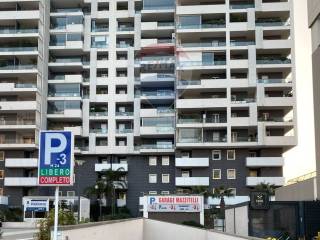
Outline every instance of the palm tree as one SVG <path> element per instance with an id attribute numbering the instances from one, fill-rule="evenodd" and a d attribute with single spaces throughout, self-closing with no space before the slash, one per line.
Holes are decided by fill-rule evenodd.
<path id="1" fill-rule="evenodd" d="M 225 197 L 231 197 L 235 195 L 232 193 L 232 189 L 227 188 L 223 186 L 221 186 L 219 187 L 214 189 L 214 193 L 212 195 L 213 198 L 217 198 L 220 199 L 220 209 L 221 213 L 224 213 L 225 207 L 225 200 L 224 202 Z"/>
<path id="2" fill-rule="evenodd" d="M 267 192 L 270 196 L 274 196 L 275 195 L 275 191 L 276 187 L 274 184 L 265 183 L 261 183 L 257 185 L 256 185 L 254 189 L 256 191 L 260 191 Z"/>
<path id="3" fill-rule="evenodd" d="M 113 171 L 110 167 L 110 169 L 102 171 L 101 174 L 101 178 L 99 178 L 94 186 L 88 188 L 86 192 L 88 196 L 96 196 L 96 197 L 101 199 L 102 197 L 105 199 L 111 198 L 111 211 L 112 211 L 111 215 L 114 216 L 115 214 L 115 196 L 116 198 L 115 191 L 117 189 L 126 189 L 127 187 L 127 181 L 120 179 L 123 174 L 124 168 L 119 168 Z"/>
<path id="4" fill-rule="evenodd" d="M 208 201 L 207 202 L 208 198 L 209 196 L 210 198 L 210 193 L 208 188 L 204 186 L 195 186 L 191 188 L 191 193 L 194 194 L 202 195 L 204 199 L 204 200 L 205 205 Z"/>

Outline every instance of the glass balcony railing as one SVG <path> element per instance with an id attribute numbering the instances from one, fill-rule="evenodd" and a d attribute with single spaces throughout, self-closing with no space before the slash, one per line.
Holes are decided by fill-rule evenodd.
<path id="1" fill-rule="evenodd" d="M 201 85 L 201 80 L 180 80 L 179 82 L 178 80 L 178 85 L 180 86 L 184 86 L 197 85 Z"/>
<path id="2" fill-rule="evenodd" d="M 103 116 L 108 116 L 108 112 L 106 111 L 104 112 L 90 112 L 90 116 L 94 116 L 98 117 Z"/>
<path id="3" fill-rule="evenodd" d="M 8 138 L 2 139 L 0 140 L 0 144 L 35 144 L 35 139 L 33 138 L 29 138 L 29 137 L 27 138 Z"/>
<path id="4" fill-rule="evenodd" d="M 107 134 L 108 133 L 108 129 L 94 128 L 92 129 L 90 129 L 90 133 L 103 134 Z"/>
<path id="5" fill-rule="evenodd" d="M 240 136 L 236 137 L 232 137 L 231 140 L 233 142 L 256 142 L 257 140 L 257 138 L 253 136 Z"/>
<path id="6" fill-rule="evenodd" d="M 255 45 L 255 41 L 231 41 L 230 44 L 230 46 L 244 46 Z"/>
<path id="7" fill-rule="evenodd" d="M 135 146 L 135 150 L 146 149 L 173 149 L 173 144 L 143 144 L 139 146 Z"/>
<path id="8" fill-rule="evenodd" d="M 291 64 L 291 59 L 257 59 L 257 64 Z"/>
<path id="9" fill-rule="evenodd" d="M 52 9 L 52 12 L 55 13 L 71 13 L 80 12 L 84 11 L 80 8 L 66 8 L 62 9 Z"/>
<path id="10" fill-rule="evenodd" d="M 33 119 L 19 119 L 11 120 L 1 119 L 0 121 L 0 125 L 35 125 L 35 120 Z"/>
<path id="11" fill-rule="evenodd" d="M 92 30 L 90 31 L 95 32 L 109 32 L 109 27 L 107 26 L 103 27 L 100 27 L 92 28 Z"/>
<path id="12" fill-rule="evenodd" d="M 227 25 L 223 22 L 218 22 L 220 23 L 211 23 L 195 24 L 178 24 L 177 28 L 180 29 L 202 29 L 219 28 L 225 28 L 226 26 Z"/>
<path id="13" fill-rule="evenodd" d="M 201 66 L 215 66 L 226 65 L 226 61 L 224 60 L 217 60 L 215 61 L 210 62 L 196 61 L 186 61 L 180 62 L 178 63 L 179 67 L 184 67 Z"/>
<path id="14" fill-rule="evenodd" d="M 147 56 L 143 57 L 139 60 L 144 61 L 174 61 L 175 59 L 175 57 L 173 56 Z"/>
<path id="15" fill-rule="evenodd" d="M 134 132 L 133 131 L 133 129 L 116 129 L 116 133 L 121 134 L 125 134 Z"/>
<path id="16" fill-rule="evenodd" d="M 143 91 L 142 93 L 141 91 L 141 96 L 152 97 L 164 97 L 168 96 L 169 97 L 173 97 L 175 96 L 174 91 Z"/>
<path id="17" fill-rule="evenodd" d="M 83 59 L 77 58 L 59 58 L 57 59 L 52 59 L 51 58 L 50 63 L 83 63 L 86 61 L 81 60 Z"/>
<path id="18" fill-rule="evenodd" d="M 238 104 L 247 103 L 253 103 L 257 100 L 255 98 L 251 98 L 247 97 L 249 98 L 241 97 L 236 97 L 238 98 L 234 98 L 230 101 L 232 101 L 232 103 L 240 103 Z"/>
<path id="19" fill-rule="evenodd" d="M 204 138 L 204 142 L 209 143 L 223 143 L 227 142 L 227 136 L 225 135 L 226 136 L 214 137 L 210 136 L 209 138 L 209 136 L 205 136 Z"/>
<path id="20" fill-rule="evenodd" d="M 174 22 L 157 22 L 157 26 L 160 27 L 174 27 L 175 23 L 174 25 Z"/>
<path id="21" fill-rule="evenodd" d="M 134 113 L 132 112 L 116 112 L 116 116 L 133 116 Z"/>
<path id="22" fill-rule="evenodd" d="M 172 10 L 176 7 L 172 5 L 155 5 L 157 4 L 150 6 L 143 6 L 143 10 L 168 10 L 172 9 Z"/>
<path id="23" fill-rule="evenodd" d="M 287 119 L 283 117 L 260 117 L 259 116 L 258 121 L 263 122 L 291 122 L 294 120 L 291 118 L 287 118 Z"/>
<path id="24" fill-rule="evenodd" d="M 15 88 L 35 88 L 38 86 L 36 84 L 32 83 L 16 83 L 15 86 Z"/>
<path id="25" fill-rule="evenodd" d="M 131 43 L 117 43 L 116 46 L 118 48 L 126 48 L 133 47 L 133 44 Z"/>
<path id="26" fill-rule="evenodd" d="M 222 47 L 226 46 L 226 42 L 220 41 L 215 41 L 211 42 L 207 42 L 191 43 L 183 43 L 179 46 L 187 48 L 196 47 Z"/>
<path id="27" fill-rule="evenodd" d="M 251 8 L 255 8 L 255 5 L 254 4 L 242 3 L 238 3 L 236 4 L 230 4 L 230 9 L 244 9 Z"/>
<path id="28" fill-rule="evenodd" d="M 79 97 L 82 95 L 78 92 L 49 92 L 48 95 L 50 97 Z"/>
<path id="29" fill-rule="evenodd" d="M 38 29 L 0 29 L 0 34 L 25 34 L 34 33 L 38 33 Z"/>
<path id="30" fill-rule="evenodd" d="M 256 26 L 260 26 L 264 27 L 263 26 L 267 27 L 278 26 L 290 26 L 290 22 L 286 21 L 272 20 L 271 18 L 270 20 L 260 21 L 256 21 Z"/>
<path id="31" fill-rule="evenodd" d="M 37 69 L 37 65 L 31 64 L 20 64 L 14 65 L 15 64 L 11 65 L 11 64 L 6 65 L 2 65 L 0 62 L 0 70 L 28 70 Z"/>
<path id="32" fill-rule="evenodd" d="M 175 110 L 170 108 L 158 108 L 157 111 L 158 114 L 164 114 L 175 113 Z"/>
<path id="33" fill-rule="evenodd" d="M 36 51 L 39 49 L 36 47 L 0 47 L 0 52 L 13 52 L 28 51 Z"/>
<path id="34" fill-rule="evenodd" d="M 134 26 L 119 26 L 118 29 L 118 31 L 134 31 Z"/>
<path id="35" fill-rule="evenodd" d="M 278 78 L 280 79 L 258 79 L 257 81 L 258 83 L 267 84 L 275 84 L 288 83 L 292 83 L 292 80 L 290 79 L 282 79 Z"/>

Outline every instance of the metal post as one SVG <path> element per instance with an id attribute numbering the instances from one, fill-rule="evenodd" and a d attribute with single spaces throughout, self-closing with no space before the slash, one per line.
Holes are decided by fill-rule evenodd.
<path id="1" fill-rule="evenodd" d="M 58 220 L 59 204 L 59 186 L 56 186 L 55 195 L 55 208 L 54 225 L 54 231 L 53 240 L 58 240 Z"/>
<path id="2" fill-rule="evenodd" d="M 76 179 L 77 183 L 77 187 L 78 201 L 78 212 L 77 221 L 79 225 L 80 222 L 80 208 L 81 202 L 80 191 L 79 176 L 78 177 L 77 181 Z M 78 173 L 77 171 L 76 177 L 77 177 Z M 80 170 L 76 170 L 78 171 Z"/>

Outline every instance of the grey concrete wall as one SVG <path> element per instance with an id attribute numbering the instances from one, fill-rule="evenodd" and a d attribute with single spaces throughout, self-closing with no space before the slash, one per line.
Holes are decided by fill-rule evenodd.
<path id="1" fill-rule="evenodd" d="M 276 201 L 312 201 L 317 199 L 316 193 L 316 178 L 312 178 L 295 184 L 284 186 L 280 188 L 276 189 L 275 196 Z"/>
<path id="2" fill-rule="evenodd" d="M 243 206 L 239 207 L 230 209 L 226 209 L 226 214 L 225 212 L 226 218 L 226 232 L 232 234 L 234 234 L 242 236 L 248 236 L 249 232 L 249 225 L 248 210 L 248 206 Z"/>

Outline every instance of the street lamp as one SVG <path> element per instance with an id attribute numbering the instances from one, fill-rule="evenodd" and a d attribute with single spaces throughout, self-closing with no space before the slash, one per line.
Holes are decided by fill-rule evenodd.
<path id="1" fill-rule="evenodd" d="M 77 219 L 79 225 L 80 222 L 80 207 L 81 203 L 80 184 L 79 185 L 80 178 L 79 169 L 77 169 L 76 176 L 77 180 L 76 178 L 77 187 L 78 201 L 78 214 Z M 75 163 L 78 168 L 82 166 L 85 162 L 84 160 L 75 160 Z"/>
<path id="2" fill-rule="evenodd" d="M 101 199 L 101 195 L 99 192 L 99 219 L 101 219 L 102 212 Z M 95 188 L 97 191 L 98 193 L 99 191 L 99 187 L 96 183 Z"/>

